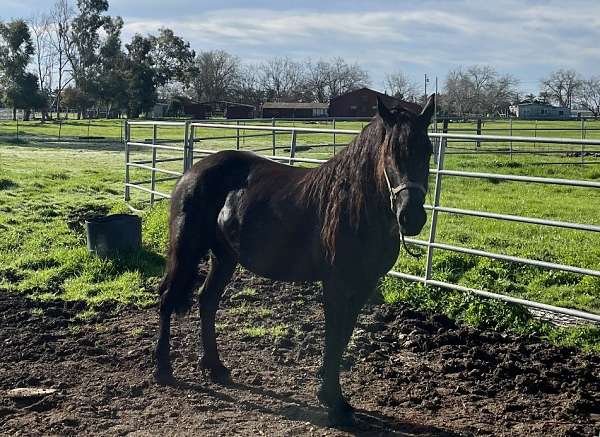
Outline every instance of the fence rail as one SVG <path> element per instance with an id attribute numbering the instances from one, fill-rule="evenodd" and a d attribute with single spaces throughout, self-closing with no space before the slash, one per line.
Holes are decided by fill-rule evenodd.
<path id="1" fill-rule="evenodd" d="M 441 205 L 442 182 L 445 177 L 458 177 L 505 180 L 520 183 L 529 183 L 600 189 L 600 182 L 582 180 L 449 170 L 443 169 L 448 140 L 471 140 L 479 142 L 491 141 L 531 143 L 536 142 L 582 146 L 600 146 L 600 140 L 576 138 L 560 138 L 489 135 L 431 132 L 430 136 L 435 142 L 435 168 L 430 169 L 435 178 L 433 204 L 425 206 L 431 213 L 429 237 L 427 241 L 411 239 L 405 241 L 426 248 L 425 275 L 421 276 L 394 271 L 388 272 L 390 276 L 434 286 L 465 292 L 539 309 L 581 318 L 600 324 L 600 314 L 560 307 L 433 279 L 433 255 L 435 250 L 448 251 L 572 273 L 600 277 L 600 271 L 586 268 L 497 253 L 436 242 L 438 218 L 439 213 L 478 217 L 493 220 L 502 220 L 558 228 L 563 228 L 593 233 L 600 232 L 599 225 L 563 221 L 446 207 Z M 358 134 L 360 130 L 346 129 L 332 129 L 280 126 L 257 126 L 221 123 L 187 122 L 148 122 L 129 122 L 125 131 L 125 201 L 130 202 L 130 189 L 137 189 L 151 194 L 151 202 L 155 196 L 168 199 L 170 196 L 155 189 L 156 173 L 164 173 L 174 176 L 180 175 L 192 166 L 195 158 L 217 153 L 215 149 L 195 148 L 195 144 L 204 141 L 205 137 L 195 137 L 196 129 L 228 129 L 238 131 L 236 149 L 240 149 L 239 130 L 272 132 L 273 139 L 276 132 L 290 134 L 289 156 L 276 156 L 275 139 L 272 143 L 272 155 L 261 155 L 266 158 L 291 164 L 298 162 L 318 164 L 326 161 L 321 159 L 295 157 L 297 146 L 297 135 L 313 133 L 340 135 Z M 181 147 L 158 144 L 157 126 L 185 126 L 185 132 Z M 155 164 L 166 161 L 155 158 L 157 148 L 182 152 L 182 158 L 168 158 L 169 161 L 183 161 L 183 172 L 157 168 Z M 152 143 L 131 141 L 131 127 L 153 125 Z M 132 182 L 129 178 L 130 167 L 150 170 L 152 175 L 150 188 L 141 186 L 141 182 Z M 153 160 L 130 161 L 130 147 L 152 148 Z"/>

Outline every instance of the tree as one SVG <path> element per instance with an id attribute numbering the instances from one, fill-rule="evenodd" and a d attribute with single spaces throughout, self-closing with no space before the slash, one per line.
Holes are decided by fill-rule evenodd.
<path id="1" fill-rule="evenodd" d="M 25 109 L 25 117 L 27 120 L 31 109 L 42 107 L 42 97 L 39 91 L 37 76 L 31 73 L 27 73 L 26 69 L 34 53 L 34 49 L 29 28 L 25 21 L 19 19 L 5 24 L 0 22 L 0 74 L 2 78 L 2 84 L 6 103 L 13 108 L 13 120 L 16 120 L 16 109 Z"/>
<path id="2" fill-rule="evenodd" d="M 264 100 L 264 94 L 260 87 L 260 84 L 258 74 L 258 66 L 254 65 L 241 65 L 234 85 L 233 96 L 233 100 L 241 103 L 250 104 L 258 107 Z"/>
<path id="3" fill-rule="evenodd" d="M 393 96 L 405 101 L 416 102 L 419 97 L 419 92 L 416 83 L 412 80 L 403 72 L 399 71 L 399 72 L 388 74 L 385 80 L 386 88 Z"/>
<path id="4" fill-rule="evenodd" d="M 61 104 L 62 92 L 69 84 L 73 80 L 73 76 L 68 76 L 67 70 L 69 63 L 69 59 L 68 55 L 71 46 L 70 31 L 70 24 L 74 12 L 67 0 L 57 0 L 50 13 L 51 17 L 50 30 L 49 34 L 50 38 L 50 43 L 54 48 L 56 59 L 56 86 L 54 94 L 55 98 L 53 106 L 55 107 L 58 118 L 61 108 Z"/>
<path id="5" fill-rule="evenodd" d="M 461 68 L 449 72 L 446 78 L 445 87 L 447 98 L 448 110 L 462 115 L 469 114 L 499 113 L 505 111 L 516 96 L 516 88 L 518 81 L 512 76 L 508 74 L 500 76 L 492 67 L 483 65 L 474 65 L 465 70 Z"/>
<path id="6" fill-rule="evenodd" d="M 368 85 L 369 81 L 368 73 L 356 64 L 348 64 L 343 59 L 338 57 L 329 61 L 321 60 L 314 63 L 310 60 L 306 61 L 306 66 L 301 83 L 301 90 L 300 94 L 304 100 L 323 102 L 327 102 L 332 98 Z"/>
<path id="7" fill-rule="evenodd" d="M 573 70 L 566 70 L 562 69 L 552 73 L 546 78 L 541 80 L 542 91 L 547 93 L 548 96 L 559 106 L 571 109 L 574 99 L 582 84 L 582 82 L 577 72 Z"/>
<path id="8" fill-rule="evenodd" d="M 126 94 L 127 93 L 125 75 L 125 55 L 121 48 L 121 40 L 120 36 L 123 25 L 123 21 L 121 17 L 116 17 L 108 20 L 104 27 L 106 35 L 103 40 L 100 49 L 100 73 L 97 80 L 96 93 L 99 100 L 105 105 L 107 118 L 109 118 L 113 107 L 116 106 L 120 109 L 126 107 L 127 103 Z"/>
<path id="9" fill-rule="evenodd" d="M 370 81 L 368 73 L 357 64 L 349 64 L 345 62 L 343 58 L 339 57 L 333 59 L 329 64 L 328 72 L 326 80 L 329 93 L 329 99 L 339 96 L 346 93 L 369 85 Z"/>
<path id="10" fill-rule="evenodd" d="M 592 112 L 592 115 L 597 119 L 600 115 L 600 77 L 595 77 L 582 81 L 578 96 L 578 102 L 581 107 Z"/>
<path id="11" fill-rule="evenodd" d="M 91 101 L 97 92 L 98 75 L 100 63 L 99 49 L 101 41 L 99 33 L 100 29 L 111 23 L 110 17 L 103 14 L 108 10 L 108 0 L 77 0 L 78 14 L 72 19 L 70 31 L 67 35 L 68 41 L 66 47 L 66 54 L 72 69 L 71 73 L 79 90 L 88 96 L 86 100 Z"/>
<path id="12" fill-rule="evenodd" d="M 190 48 L 190 44 L 175 34 L 171 29 L 165 28 L 159 28 L 159 36 L 149 36 L 152 47 L 151 56 L 152 56 L 157 77 L 156 79 L 159 86 L 163 86 L 173 80 L 186 83 L 189 80 L 191 68 L 192 68 L 195 56 L 195 52 Z"/>
<path id="13" fill-rule="evenodd" d="M 275 57 L 259 65 L 258 78 L 260 86 L 267 100 L 274 101 L 296 100 L 299 96 L 303 78 L 303 69 L 301 64 L 286 57 Z"/>
<path id="14" fill-rule="evenodd" d="M 196 99 L 202 101 L 226 100 L 232 97 L 237 84 L 239 83 L 238 78 L 240 71 L 240 62 L 238 58 L 222 50 L 211 51 L 203 52 L 196 57 L 194 65 L 193 73 L 190 80 Z"/>
<path id="15" fill-rule="evenodd" d="M 127 52 L 125 63 L 125 76 L 127 83 L 127 88 L 126 101 L 128 117 L 132 118 L 137 117 L 143 112 L 149 111 L 155 104 L 157 97 L 157 75 L 151 53 L 153 47 L 152 40 L 143 36 L 136 34 L 130 43 L 126 45 Z"/>
<path id="16" fill-rule="evenodd" d="M 51 26 L 51 15 L 44 13 L 33 15 L 29 21 L 31 30 L 33 34 L 33 39 L 35 54 L 35 65 L 38 79 L 40 92 L 46 101 L 42 113 L 42 122 L 47 118 L 47 110 L 53 87 L 53 75 L 55 67 L 56 52 L 51 42 L 50 36 Z"/>

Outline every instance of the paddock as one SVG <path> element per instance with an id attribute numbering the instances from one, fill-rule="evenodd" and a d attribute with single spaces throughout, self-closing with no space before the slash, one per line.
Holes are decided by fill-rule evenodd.
<path id="1" fill-rule="evenodd" d="M 594 198 L 600 203 L 600 181 L 586 178 L 564 178 L 500 172 L 488 172 L 448 169 L 444 164 L 448 156 L 454 153 L 461 156 L 499 154 L 507 158 L 507 169 L 518 164 L 518 157 L 527 154 L 535 157 L 562 156 L 568 158 L 575 152 L 580 159 L 563 163 L 580 168 L 596 168 L 597 160 L 584 160 L 586 153 L 595 154 L 600 148 L 600 140 L 583 138 L 535 137 L 516 135 L 476 135 L 468 133 L 447 133 L 434 131 L 430 133 L 435 149 L 430 202 L 426 207 L 430 216 L 428 230 L 417 238 L 406 240 L 411 244 L 426 249 L 419 266 L 412 260 L 407 264 L 401 261 L 408 258 L 401 253 L 399 266 L 407 268 L 391 270 L 388 275 L 402 280 L 455 290 L 526 306 L 535 310 L 565 315 L 576 320 L 600 323 L 600 314 L 572 305 L 558 305 L 521 297 L 516 293 L 500 292 L 494 285 L 486 287 L 470 286 L 453 281 L 438 279 L 441 272 L 435 270 L 434 254 L 441 251 L 475 257 L 480 257 L 546 272 L 554 271 L 600 279 L 600 266 L 596 258 L 592 263 L 567 263 L 541 259 L 522 253 L 503 253 L 478 247 L 439 241 L 438 223 L 453 217 L 470 217 L 492 222 L 508 222 L 528 225 L 533 229 L 548 229 L 578 233 L 579 238 L 600 242 L 600 223 L 593 219 Z M 160 122 L 150 121 L 128 122 L 126 127 L 125 156 L 125 200 L 131 204 L 133 190 L 149 195 L 148 202 L 152 205 L 157 199 L 169 199 L 168 191 L 158 189 L 159 182 L 171 182 L 181 176 L 198 159 L 223 149 L 251 150 L 268 158 L 291 165 L 317 165 L 324 162 L 323 155 L 332 155 L 360 131 L 355 129 L 337 129 L 271 125 L 248 123 L 237 120 L 232 123 L 208 122 Z M 573 190 L 583 190 L 589 197 L 592 208 L 586 222 L 494 212 L 484 208 L 457 208 L 444 203 L 442 194 L 446 179 L 467 180 L 471 183 L 509 183 L 517 185 L 521 191 L 533 186 L 543 187 L 544 193 L 556 195 Z M 130 172 L 133 168 L 150 172 L 150 179 L 133 180 Z M 465 154 L 450 146 L 451 142 L 470 145 L 472 152 Z M 144 130 L 151 129 L 152 139 L 137 140 Z M 151 158 L 139 159 L 142 150 L 150 151 Z M 158 151 L 170 152 L 170 156 L 163 158 L 157 157 Z M 160 166 L 174 163 L 179 166 L 177 170 Z M 174 142 L 173 133 L 183 134 L 178 142 Z M 281 144 L 281 137 L 288 139 L 287 145 Z M 305 141 L 312 136 L 317 140 Z"/>

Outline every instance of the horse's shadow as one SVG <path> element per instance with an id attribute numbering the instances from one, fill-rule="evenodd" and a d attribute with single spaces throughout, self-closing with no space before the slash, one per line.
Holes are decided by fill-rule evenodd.
<path id="1" fill-rule="evenodd" d="M 260 412 L 264 414 L 277 415 L 289 420 L 307 422 L 319 428 L 329 428 L 326 409 L 310 404 L 303 400 L 262 387 L 248 385 L 243 383 L 231 382 L 220 390 L 218 385 L 178 380 L 175 385 L 179 389 L 189 390 L 207 394 L 221 401 L 238 405 L 247 410 Z M 427 435 L 434 436 L 458 436 L 459 434 L 433 426 L 423 425 L 407 421 L 402 421 L 381 413 L 357 409 L 355 412 L 356 426 L 341 428 L 346 432 L 358 436 L 372 436 L 376 435 L 403 436 Z M 284 404 L 280 407 L 261 405 L 253 401 L 237 399 L 223 391 L 227 389 L 233 389 L 248 392 L 261 397 L 274 399 Z"/>

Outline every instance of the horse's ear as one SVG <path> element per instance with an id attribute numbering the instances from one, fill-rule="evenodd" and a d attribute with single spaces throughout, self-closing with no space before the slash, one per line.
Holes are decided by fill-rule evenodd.
<path id="1" fill-rule="evenodd" d="M 435 101 L 436 97 L 433 93 L 429 98 L 419 117 L 420 121 L 425 127 L 429 126 L 430 122 L 435 110 Z"/>
<path id="2" fill-rule="evenodd" d="M 378 95 L 377 98 L 377 113 L 382 119 L 385 125 L 389 127 L 393 125 L 394 118 L 391 112 L 385 105 L 382 100 Z"/>

